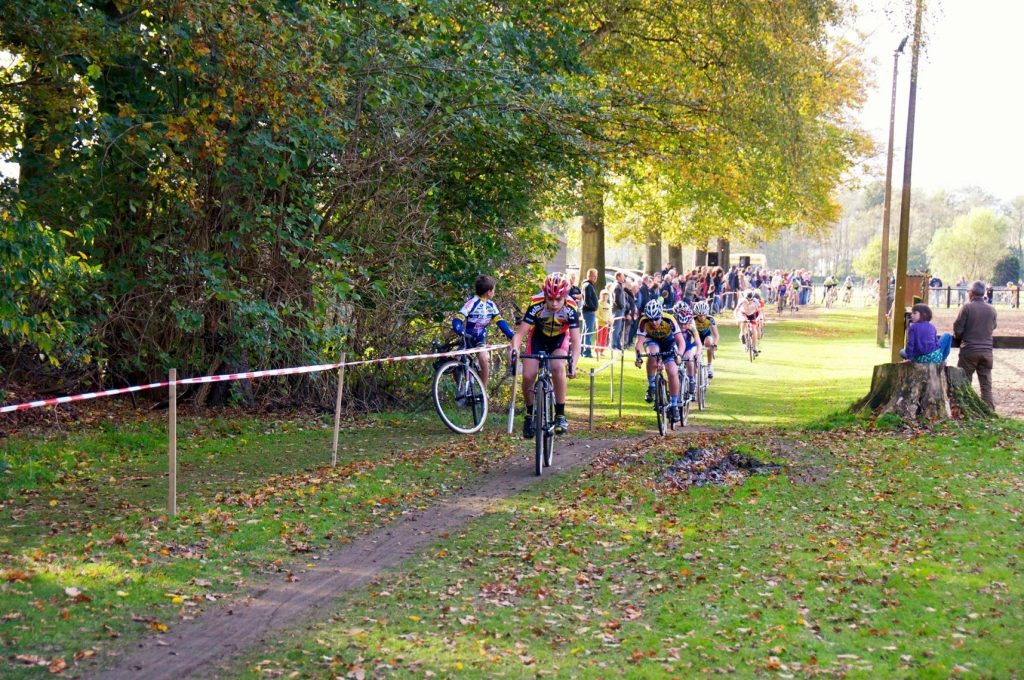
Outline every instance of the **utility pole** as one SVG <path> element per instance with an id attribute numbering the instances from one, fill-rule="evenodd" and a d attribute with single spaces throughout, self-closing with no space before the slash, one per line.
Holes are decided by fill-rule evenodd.
<path id="1" fill-rule="evenodd" d="M 891 360 L 894 364 L 900 361 L 899 350 L 903 347 L 906 331 L 905 306 L 908 251 L 914 128 L 919 57 L 921 44 L 922 20 L 925 0 L 916 0 L 916 6 L 913 39 L 911 72 L 904 165 L 904 170 L 899 231 L 899 241 L 897 257 L 896 285 L 894 295 L 894 305 L 891 350 Z"/>
<path id="2" fill-rule="evenodd" d="M 890 226 L 892 174 L 894 145 L 894 131 L 896 104 L 898 64 L 899 57 L 902 53 L 909 37 L 904 37 L 894 53 L 894 59 L 888 141 L 886 168 L 881 248 L 880 271 L 878 284 L 879 294 L 877 317 L 876 339 L 879 347 L 884 347 L 886 338 L 888 307 L 889 265 L 888 259 Z"/>

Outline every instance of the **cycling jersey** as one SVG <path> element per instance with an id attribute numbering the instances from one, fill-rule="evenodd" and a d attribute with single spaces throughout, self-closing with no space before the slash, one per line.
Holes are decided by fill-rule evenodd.
<path id="1" fill-rule="evenodd" d="M 702 340 L 712 334 L 712 328 L 717 325 L 715 319 L 709 315 L 703 322 L 698 318 L 694 316 L 694 321 L 699 335 Z"/>
<path id="2" fill-rule="evenodd" d="M 660 320 L 655 322 L 650 319 L 645 314 L 640 317 L 637 329 L 637 336 L 645 337 L 654 342 L 659 342 L 668 338 L 672 338 L 682 330 L 674 317 L 668 314 L 663 314 Z"/>
<path id="3" fill-rule="evenodd" d="M 482 342 L 486 334 L 488 325 L 494 321 L 507 337 L 511 338 L 513 334 L 508 324 L 503 318 L 496 304 L 491 299 L 482 299 L 475 295 L 468 299 L 455 315 L 452 324 L 454 330 L 478 342 Z"/>
<path id="4" fill-rule="evenodd" d="M 570 329 L 578 329 L 580 325 L 580 314 L 573 298 L 567 297 L 563 306 L 558 311 L 552 311 L 545 305 L 545 297 L 541 294 L 531 297 L 531 303 L 524 316 L 522 322 L 533 327 L 530 332 L 531 336 L 538 331 L 540 335 L 550 338 L 562 336 Z"/>

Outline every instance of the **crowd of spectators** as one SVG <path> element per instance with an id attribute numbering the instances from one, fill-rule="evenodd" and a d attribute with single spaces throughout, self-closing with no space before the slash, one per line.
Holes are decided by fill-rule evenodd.
<path id="1" fill-rule="evenodd" d="M 749 289 L 758 289 L 767 301 L 772 302 L 782 286 L 800 285 L 800 304 L 807 304 L 811 297 L 811 272 L 806 270 L 783 271 L 751 266 L 743 268 L 733 265 L 728 271 L 718 266 L 702 266 L 680 272 L 671 263 L 659 272 L 636 278 L 621 272 L 602 290 L 597 289 L 597 270 L 588 271 L 584 284 L 577 297 L 585 322 L 584 356 L 591 356 L 592 350 L 600 355 L 600 348 L 610 346 L 617 350 L 634 344 L 641 311 L 649 300 L 659 296 L 668 310 L 681 301 L 691 305 L 698 300 L 708 300 L 714 314 L 735 308 L 740 295 Z"/>

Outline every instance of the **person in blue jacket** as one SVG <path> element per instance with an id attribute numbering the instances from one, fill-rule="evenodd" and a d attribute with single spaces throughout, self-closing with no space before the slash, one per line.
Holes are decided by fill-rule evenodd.
<path id="1" fill-rule="evenodd" d="M 479 275 L 475 282 L 475 295 L 469 298 L 455 315 L 452 321 L 452 329 L 463 338 L 467 349 L 485 345 L 488 326 L 494 322 L 509 340 L 515 335 L 492 299 L 495 292 L 495 281 L 491 276 Z M 488 383 L 490 358 L 488 351 L 478 353 L 480 377 L 486 387 Z"/>

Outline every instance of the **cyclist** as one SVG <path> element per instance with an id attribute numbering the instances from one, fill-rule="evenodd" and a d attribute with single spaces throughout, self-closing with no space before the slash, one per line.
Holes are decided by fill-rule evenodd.
<path id="1" fill-rule="evenodd" d="M 710 305 L 705 301 L 698 301 L 693 306 L 694 324 L 697 330 L 701 345 L 707 350 L 708 380 L 714 378 L 714 371 L 712 363 L 719 339 L 719 334 L 716 321 L 710 314 Z"/>
<path id="2" fill-rule="evenodd" d="M 789 289 L 789 305 L 794 312 L 799 311 L 801 295 L 803 284 L 802 279 L 794 272 L 790 278 Z"/>
<path id="3" fill-rule="evenodd" d="M 664 312 L 661 298 L 655 298 L 648 301 L 639 320 L 636 342 L 636 367 L 641 367 L 643 363 L 641 348 L 647 349 L 649 353 L 674 351 L 682 356 L 684 348 L 681 330 L 675 318 Z M 670 416 L 675 423 L 681 419 L 679 411 L 679 402 L 680 382 L 674 354 L 661 359 L 665 363 L 670 395 Z M 649 402 L 653 401 L 657 363 L 657 357 L 647 357 L 648 388 L 645 400 Z"/>
<path id="4" fill-rule="evenodd" d="M 760 311 L 757 323 L 757 339 L 760 341 L 763 337 L 763 333 L 766 320 L 766 303 L 762 296 L 760 290 L 754 289 L 754 296 L 760 307 Z"/>
<path id="5" fill-rule="evenodd" d="M 525 336 L 528 355 L 543 352 L 550 354 L 569 354 L 568 366 L 562 361 L 552 362 L 550 367 L 555 393 L 555 433 L 564 435 L 568 430 L 568 424 L 565 416 L 566 378 L 574 378 L 581 351 L 580 315 L 574 299 L 568 296 L 570 284 L 567 278 L 559 271 L 547 276 L 543 283 L 541 295 L 534 295 L 511 341 L 510 358 L 518 354 Z M 523 437 L 529 440 L 535 436 L 533 417 L 533 387 L 540 363 L 534 359 L 523 359 L 522 389 L 526 404 Z"/>
<path id="6" fill-rule="evenodd" d="M 838 281 L 834 274 L 830 274 L 823 282 L 825 292 L 822 301 L 824 303 L 832 298 L 836 288 L 838 285 Z"/>
<path id="7" fill-rule="evenodd" d="M 844 304 L 850 304 L 852 301 L 854 285 L 852 278 L 852 276 L 847 276 L 845 280 L 843 285 L 845 290 L 843 300 Z"/>
<path id="8" fill-rule="evenodd" d="M 695 363 L 691 360 L 696 358 L 699 348 L 698 339 L 699 335 L 690 305 L 684 302 L 679 302 L 672 311 L 683 334 L 683 339 L 685 343 L 685 348 L 681 356 L 681 360 L 685 366 L 688 380 L 687 388 L 684 393 L 684 401 L 689 403 L 696 395 L 696 384 Z"/>
<path id="9" fill-rule="evenodd" d="M 465 348 L 470 349 L 484 345 L 488 325 L 494 322 L 507 338 L 511 339 L 514 334 L 507 322 L 503 318 L 497 306 L 492 300 L 495 293 L 495 281 L 491 276 L 479 275 L 474 283 L 475 295 L 469 298 L 455 315 L 452 321 L 452 329 L 464 339 Z M 478 352 L 479 373 L 485 389 L 488 383 L 489 377 L 490 352 Z"/>
<path id="10" fill-rule="evenodd" d="M 761 306 L 755 297 L 753 290 L 747 290 L 743 299 L 736 309 L 735 316 L 739 321 L 740 342 L 745 345 L 746 332 L 748 325 L 753 324 L 752 328 L 754 331 L 751 335 L 753 342 L 753 350 L 756 356 L 760 353 L 757 347 L 757 326 L 761 312 Z"/>

